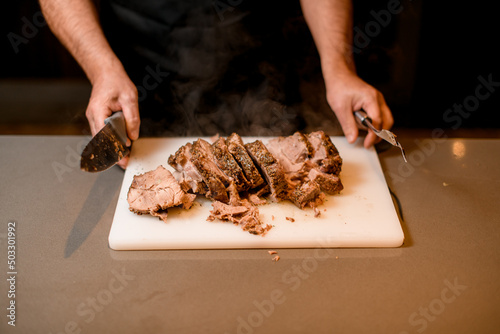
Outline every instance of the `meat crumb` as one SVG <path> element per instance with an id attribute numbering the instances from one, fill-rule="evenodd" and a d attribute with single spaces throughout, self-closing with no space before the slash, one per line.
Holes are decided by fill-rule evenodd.
<path id="1" fill-rule="evenodd" d="M 280 257 L 281 256 L 276 255 L 275 258 L 274 256 L 272 260 L 276 262 L 279 261 Z"/>
<path id="2" fill-rule="evenodd" d="M 295 219 L 290 217 L 286 217 L 286 220 L 288 220 L 293 223 L 294 221 L 295 223 Z"/>
<path id="3" fill-rule="evenodd" d="M 313 207 L 314 215 L 315 218 L 318 218 L 321 214 L 320 210 L 319 210 L 315 207 Z"/>
<path id="4" fill-rule="evenodd" d="M 277 252 L 273 250 L 267 252 L 271 255 L 277 254 Z"/>

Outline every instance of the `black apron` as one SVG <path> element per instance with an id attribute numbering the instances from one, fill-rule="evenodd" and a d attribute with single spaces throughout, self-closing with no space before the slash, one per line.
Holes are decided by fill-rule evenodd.
<path id="1" fill-rule="evenodd" d="M 300 83 L 309 80 L 320 84 L 319 64 L 312 40 L 301 14 L 298 2 L 282 1 L 269 2 L 245 0 L 220 1 L 206 0 L 156 0 L 101 0 L 101 22 L 112 47 L 124 65 L 127 72 L 138 88 L 141 118 L 141 136 L 210 136 L 216 134 L 227 135 L 235 131 L 242 135 L 285 135 L 304 129 L 307 125 L 302 114 L 304 93 Z"/>

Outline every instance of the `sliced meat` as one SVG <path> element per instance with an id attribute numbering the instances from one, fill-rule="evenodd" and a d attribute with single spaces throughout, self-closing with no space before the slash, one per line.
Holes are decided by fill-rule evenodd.
<path id="1" fill-rule="evenodd" d="M 179 183 L 184 191 L 191 191 L 197 194 L 206 194 L 208 190 L 207 185 L 203 181 L 203 177 L 197 169 L 191 160 L 191 155 L 190 150 L 192 146 L 191 142 L 179 148 L 175 154 L 170 156 L 168 160 L 169 165 L 173 167 L 178 174 Z"/>
<path id="2" fill-rule="evenodd" d="M 272 227 L 268 224 L 264 224 L 260 221 L 258 208 L 250 205 L 242 205 L 236 206 L 232 205 L 228 205 L 218 201 L 212 203 L 213 210 L 209 211 L 211 215 L 207 218 L 208 221 L 212 221 L 216 219 L 232 222 L 241 226 L 243 230 L 256 235 L 265 235 Z"/>
<path id="3" fill-rule="evenodd" d="M 295 139 L 299 141 L 300 141 L 305 148 L 307 152 L 307 158 L 310 159 L 314 154 L 314 150 L 311 144 L 307 138 L 307 136 L 302 133 L 298 131 L 294 133 L 293 137 L 297 138 Z"/>
<path id="4" fill-rule="evenodd" d="M 318 168 L 314 168 L 309 171 L 308 178 L 309 180 L 314 181 L 320 186 L 321 190 L 329 194 L 338 194 L 343 189 L 343 185 L 340 179 L 337 175 L 329 174 L 323 172 Z"/>
<path id="5" fill-rule="evenodd" d="M 238 163 L 228 149 L 226 142 L 223 138 L 218 138 L 212 145 L 212 150 L 215 161 L 218 166 L 223 172 L 227 176 L 232 179 L 238 191 L 243 191 L 249 189 L 249 184 L 241 168 Z"/>
<path id="6" fill-rule="evenodd" d="M 139 175 L 135 175 L 127 196 L 130 211 L 140 214 L 147 213 L 166 221 L 168 208 L 182 205 L 186 210 L 191 207 L 196 195 L 187 193 L 183 191 L 171 172 L 166 169 L 162 166 L 158 166 L 156 170 L 147 172 Z"/>
<path id="7" fill-rule="evenodd" d="M 300 208 L 303 208 L 307 206 L 314 206 L 318 205 L 318 199 L 321 198 L 320 203 L 322 201 L 322 197 L 321 197 L 322 193 L 320 187 L 316 182 L 312 181 L 305 181 L 294 188 L 291 192 L 289 198 L 294 204 Z"/>
<path id="8" fill-rule="evenodd" d="M 233 133 L 226 139 L 226 143 L 228 150 L 239 164 L 244 173 L 250 188 L 256 188 L 264 184 L 264 180 L 261 175 L 250 156 L 245 148 L 242 139 L 237 133 Z"/>
<path id="9" fill-rule="evenodd" d="M 273 155 L 280 163 L 283 167 L 285 173 L 289 182 L 293 184 L 295 180 L 302 180 L 307 174 L 312 165 L 308 157 L 313 153 L 312 147 L 305 137 L 305 136 L 298 132 L 296 132 L 293 136 L 283 137 L 278 137 L 270 140 L 266 146 Z"/>
<path id="10" fill-rule="evenodd" d="M 320 167 L 320 170 L 324 172 L 338 175 L 340 173 L 342 165 L 342 160 L 337 149 L 328 136 L 322 131 L 315 131 L 306 136 L 314 150 L 314 154 L 311 160 L 313 163 Z"/>
<path id="11" fill-rule="evenodd" d="M 202 139 L 199 139 L 194 142 L 190 150 L 192 158 L 191 160 L 196 168 L 200 173 L 209 190 L 206 194 L 207 197 L 226 203 L 228 202 L 229 198 L 227 194 L 226 188 L 230 183 L 231 180 L 221 171 L 215 162 L 215 159 L 209 143 Z"/>
<path id="12" fill-rule="evenodd" d="M 244 145 L 252 159 L 262 172 L 270 188 L 271 194 L 271 198 L 275 201 L 285 200 L 288 195 L 288 186 L 282 166 L 274 157 L 260 140 L 255 141 Z"/>
<path id="13" fill-rule="evenodd" d="M 241 199 L 240 194 L 237 189 L 235 184 L 234 183 L 230 183 L 232 184 L 228 187 L 227 188 L 229 199 L 228 204 L 237 206 L 241 204 Z"/>

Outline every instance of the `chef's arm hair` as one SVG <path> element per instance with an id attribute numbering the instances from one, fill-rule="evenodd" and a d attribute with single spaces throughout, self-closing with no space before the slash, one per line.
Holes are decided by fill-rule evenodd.
<path id="1" fill-rule="evenodd" d="M 301 0 L 301 6 L 305 18 L 313 37 L 320 56 L 322 69 L 324 74 L 341 71 L 355 72 L 355 67 L 352 55 L 352 5 L 351 0 Z M 325 75 L 325 82 L 328 87 L 328 75 Z"/>
<path id="2" fill-rule="evenodd" d="M 39 0 L 42 11 L 49 26 L 55 35 L 68 50 L 80 65 L 86 74 L 92 84 L 97 81 L 100 75 L 104 75 L 108 71 L 124 71 L 123 66 L 111 48 L 104 34 L 100 24 L 96 7 L 92 0 Z"/>

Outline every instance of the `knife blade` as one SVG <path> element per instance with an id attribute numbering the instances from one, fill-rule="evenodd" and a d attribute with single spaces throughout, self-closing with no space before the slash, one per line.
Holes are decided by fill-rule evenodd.
<path id="1" fill-rule="evenodd" d="M 83 171 L 90 172 L 98 172 L 103 171 L 113 166 L 129 153 L 130 151 L 128 147 L 126 147 L 127 137 L 124 117 L 122 112 L 120 111 L 115 113 L 104 121 L 105 125 L 90 141 L 84 149 L 81 155 L 81 161 L 80 166 Z"/>
<path id="2" fill-rule="evenodd" d="M 376 129 L 372 124 L 372 120 L 364 110 L 353 111 L 358 123 L 365 128 L 369 128 L 371 130 L 379 137 L 390 143 L 392 145 L 400 148 L 404 161 L 407 162 L 407 161 L 404 149 L 401 144 L 397 140 L 395 134 L 390 131 L 384 129 L 380 130 Z"/>

